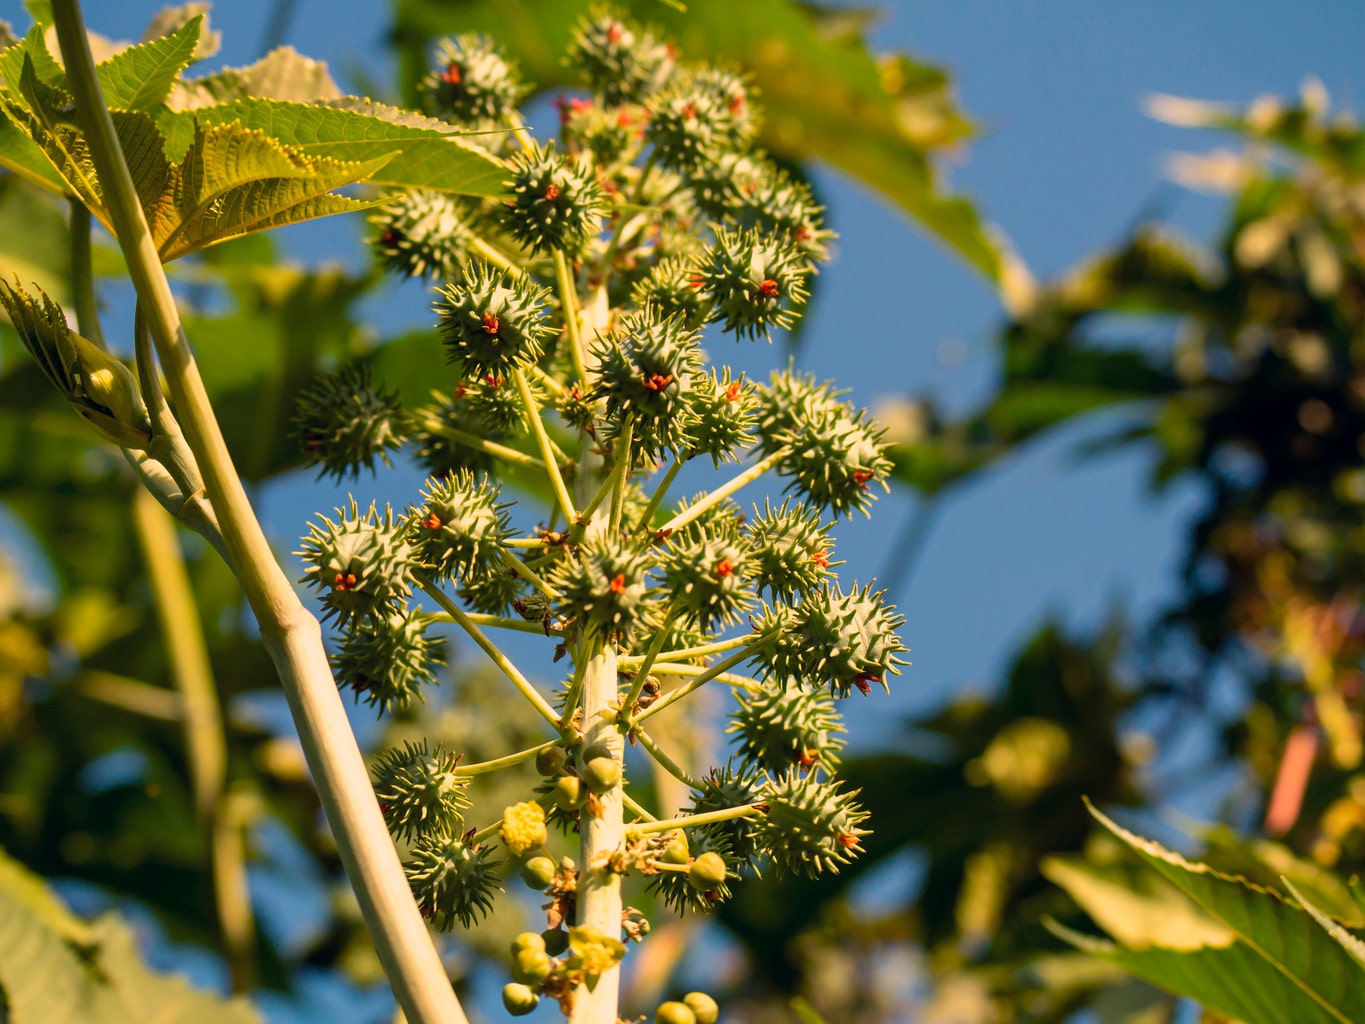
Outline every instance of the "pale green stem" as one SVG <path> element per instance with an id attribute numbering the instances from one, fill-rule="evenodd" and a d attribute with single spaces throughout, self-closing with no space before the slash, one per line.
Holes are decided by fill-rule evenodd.
<path id="1" fill-rule="evenodd" d="M 749 659 L 755 653 L 775 641 L 779 634 L 775 631 L 761 637 L 721 662 L 702 671 L 689 682 L 667 694 L 639 714 L 630 718 L 625 724 L 628 729 L 646 720 L 694 691 L 721 674 Z"/>
<path id="2" fill-rule="evenodd" d="M 77 677 L 77 689 L 84 697 L 142 716 L 170 722 L 182 722 L 182 697 L 174 691 L 116 674 L 95 669 L 84 669 Z"/>
<path id="3" fill-rule="evenodd" d="M 579 517 L 576 525 L 581 531 L 586 529 L 593 514 L 609 496 L 615 494 L 618 480 L 622 473 L 626 471 L 629 464 L 627 459 L 622 458 L 618 456 L 616 463 L 588 502 L 579 512 Z M 617 445 L 618 453 L 625 451 L 628 446 L 631 434 L 631 415 L 628 413 L 622 436 Z"/>
<path id="4" fill-rule="evenodd" d="M 504 541 L 505 546 L 513 548 L 532 549 L 543 549 L 547 546 L 545 540 L 539 537 L 532 538 L 515 538 Z"/>
<path id="5" fill-rule="evenodd" d="M 503 819 L 499 818 L 496 822 L 474 833 L 465 841 L 465 845 L 471 848 L 476 846 L 498 834 L 503 823 Z"/>
<path id="6" fill-rule="evenodd" d="M 504 253 L 477 235 L 472 235 L 468 243 L 471 249 L 488 262 L 519 277 L 524 276 L 525 271 L 509 257 Z"/>
<path id="7" fill-rule="evenodd" d="M 540 384 L 549 390 L 561 396 L 567 394 L 568 390 L 557 380 L 536 364 L 532 363 L 527 368 L 531 375 L 535 377 Z"/>
<path id="8" fill-rule="evenodd" d="M 544 626 L 540 623 L 480 613 L 466 613 L 467 619 L 477 625 L 535 634 L 544 636 Z M 430 622 L 455 622 L 454 618 L 444 613 L 429 613 L 427 617 Z"/>
<path id="9" fill-rule="evenodd" d="M 582 327 L 578 299 L 567 257 L 561 249 L 554 251 L 555 274 L 565 322 L 571 357 L 580 388 L 586 391 L 588 384 L 585 355 L 581 333 Z"/>
<path id="10" fill-rule="evenodd" d="M 103 202 L 148 321 L 186 439 L 204 478 L 206 492 L 222 529 L 225 548 L 256 619 L 263 644 L 277 667 L 318 795 L 380 961 L 411 1024 L 464 1024 L 466 1019 L 412 895 L 373 792 L 366 764 L 357 746 L 329 666 L 317 620 L 304 609 L 260 528 L 234 467 L 180 323 L 178 311 L 149 230 L 96 75 L 79 0 L 52 0 L 54 19 L 75 109 L 101 188 Z"/>
<path id="11" fill-rule="evenodd" d="M 666 535 L 690 523 L 698 517 L 727 498 L 763 475 L 789 453 L 787 449 L 781 448 L 739 474 L 723 485 L 710 492 L 702 499 L 664 524 L 657 532 L 661 535 Z"/>
<path id="12" fill-rule="evenodd" d="M 560 601 L 560 596 L 554 588 L 524 562 L 509 550 L 503 547 L 501 554 L 503 561 L 519 575 L 551 601 Z"/>
<path id="13" fill-rule="evenodd" d="M 419 424 L 422 429 L 497 458 L 528 469 L 544 471 L 545 463 L 533 456 L 447 425 L 432 417 L 422 417 Z"/>
<path id="14" fill-rule="evenodd" d="M 582 694 L 588 662 L 586 657 L 581 656 L 581 652 L 575 652 L 575 671 L 565 696 L 563 713 L 560 720 L 560 728 L 566 730 L 570 728 L 578 702 Z M 580 633 L 579 646 L 584 643 Z"/>
<path id="15" fill-rule="evenodd" d="M 453 774 L 460 776 L 476 776 L 496 771 L 532 760 L 541 752 L 559 746 L 564 742 L 560 737 L 530 748 L 489 761 L 456 767 Z"/>
<path id="16" fill-rule="evenodd" d="M 709 667 L 692 664 L 660 663 L 653 665 L 653 671 L 660 676 L 670 676 L 691 678 L 713 671 Z M 756 692 L 764 688 L 760 682 L 750 677 L 728 672 L 722 672 L 715 675 L 709 675 L 707 678 L 752 692 Z"/>
<path id="17" fill-rule="evenodd" d="M 635 824 L 628 830 L 635 835 L 655 834 L 696 827 L 753 816 L 763 812 L 755 805 L 742 805 L 737 807 Z"/>
<path id="18" fill-rule="evenodd" d="M 639 663 L 632 685 L 622 705 L 626 715 L 639 697 L 666 638 L 667 630 L 661 626 L 652 639 L 649 647 Z M 671 600 L 663 618 L 664 623 L 670 622 L 676 610 L 676 602 Z M 621 658 L 621 663 L 625 665 L 629 659 Z"/>
<path id="19" fill-rule="evenodd" d="M 701 783 L 688 773 L 661 749 L 649 735 L 641 728 L 632 729 L 631 735 L 654 759 L 663 768 L 677 779 L 692 789 L 699 790 L 703 788 Z"/>
<path id="20" fill-rule="evenodd" d="M 247 849 L 245 833 L 249 818 L 244 808 L 255 804 L 228 791 L 221 795 L 214 808 L 211 838 L 212 851 L 211 862 L 216 908 L 228 955 L 233 991 L 240 994 L 249 991 L 255 984 L 254 968 L 255 926 L 246 867 Z"/>
<path id="21" fill-rule="evenodd" d="M 88 208 L 78 199 L 72 197 L 69 201 L 70 215 L 70 245 L 71 273 L 74 303 L 79 331 L 83 336 L 102 349 L 107 349 L 99 318 L 95 292 L 91 241 L 92 219 Z"/>
<path id="22" fill-rule="evenodd" d="M 638 529 L 649 530 L 654 516 L 676 477 L 687 460 L 684 455 L 678 455 L 661 480 L 642 515 Z"/>
<path id="23" fill-rule="evenodd" d="M 649 176 L 657 164 L 658 157 L 656 152 L 651 151 L 644 164 L 631 195 L 623 206 L 616 230 L 613 232 L 599 264 L 603 276 L 609 273 L 616 254 L 619 250 L 627 225 L 626 210 L 641 207 L 645 188 Z"/>
<path id="24" fill-rule="evenodd" d="M 523 151 L 527 153 L 535 153 L 536 145 L 517 112 L 513 110 L 506 115 L 506 120 Z"/>
<path id="25" fill-rule="evenodd" d="M 513 377 L 525 407 L 527 421 L 540 446 L 545 469 L 555 492 L 560 507 L 570 524 L 578 520 L 576 512 L 554 454 L 554 446 L 541 417 L 540 410 L 523 372 L 519 369 L 513 371 Z"/>
<path id="26" fill-rule="evenodd" d="M 558 730 L 559 726 L 559 717 L 545 699 L 507 657 L 470 618 L 466 613 L 424 574 L 418 573 L 415 577 L 421 588 L 447 612 L 465 631 L 543 717 Z"/>
<path id="27" fill-rule="evenodd" d="M 625 501 L 625 495 L 631 469 L 632 457 L 631 447 L 634 418 L 633 413 L 627 413 L 622 426 L 622 431 L 616 445 L 616 457 L 618 465 L 615 469 L 612 498 L 609 521 L 610 536 L 616 537 L 619 533 Z"/>
<path id="28" fill-rule="evenodd" d="M 755 640 L 755 635 L 750 633 L 705 645 L 659 653 L 657 657 L 669 661 L 682 661 L 714 655 L 745 646 Z M 622 656 L 619 661 L 624 669 L 643 663 L 648 655 L 642 656 Z"/>
<path id="29" fill-rule="evenodd" d="M 642 822 L 651 822 L 658 819 L 647 810 L 627 793 L 623 792 L 622 797 L 624 807 L 637 815 Z"/>

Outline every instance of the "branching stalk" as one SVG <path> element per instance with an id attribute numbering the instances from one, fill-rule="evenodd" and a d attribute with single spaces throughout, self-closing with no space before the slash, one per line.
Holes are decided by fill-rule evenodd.
<path id="1" fill-rule="evenodd" d="M 543 469 L 547 472 L 561 510 L 569 523 L 575 522 L 578 517 L 555 456 L 554 444 L 547 431 L 541 416 L 539 407 L 523 372 L 518 369 L 513 372 L 513 377 L 525 407 L 527 422 L 540 446 L 544 463 Z"/>
<path id="2" fill-rule="evenodd" d="M 744 487 L 759 478 L 789 453 L 785 448 L 772 453 L 719 487 L 709 492 L 703 499 L 672 518 L 660 528 L 658 532 L 665 535 L 681 528 Z"/>
<path id="3" fill-rule="evenodd" d="M 731 656 L 704 670 L 687 683 L 672 691 L 638 714 L 630 718 L 626 723 L 627 727 L 633 727 L 668 707 L 723 673 L 747 660 L 760 650 L 777 640 L 778 633 L 774 631 L 760 637 Z"/>
<path id="4" fill-rule="evenodd" d="M 411 1024 L 464 1024 L 466 1018 L 417 909 L 385 825 L 328 664 L 317 620 L 305 610 L 277 562 L 241 485 L 179 321 L 178 312 L 101 93 L 78 0 L 52 0 L 53 16 L 76 109 L 100 183 L 103 200 L 149 325 L 185 437 L 204 476 L 205 490 L 221 525 L 227 554 L 256 618 L 264 645 L 278 669 L 314 782 L 377 953 Z"/>
<path id="5" fill-rule="evenodd" d="M 555 274 L 574 368 L 580 388 L 586 391 L 588 384 L 585 355 L 581 334 L 582 328 L 578 297 L 567 258 L 561 250 L 555 250 L 554 255 Z"/>
<path id="6" fill-rule="evenodd" d="M 639 529 L 648 530 L 657 511 L 673 482 L 687 460 L 686 456 L 679 454 L 674 460 L 657 486 L 641 517 Z"/>
<path id="7" fill-rule="evenodd" d="M 755 816 L 763 812 L 755 805 L 741 805 L 741 806 L 697 814 L 640 823 L 631 826 L 629 831 L 638 835 L 653 834 L 702 826 L 735 819 Z"/>
<path id="8" fill-rule="evenodd" d="M 488 761 L 455 767 L 454 774 L 460 776 L 476 776 L 496 771 L 532 760 L 541 752 L 559 746 L 563 741 L 557 738 L 527 749 Z"/>
<path id="9" fill-rule="evenodd" d="M 675 778 L 692 789 L 699 790 L 703 788 L 701 783 L 692 776 L 660 748 L 654 740 L 641 728 L 635 728 L 631 734 L 659 765 Z"/>

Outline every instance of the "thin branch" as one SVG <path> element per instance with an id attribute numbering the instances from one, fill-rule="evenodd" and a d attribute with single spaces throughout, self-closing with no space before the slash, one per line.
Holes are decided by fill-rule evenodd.
<path id="1" fill-rule="evenodd" d="M 728 658 L 702 671 L 686 684 L 672 691 L 638 714 L 629 718 L 625 724 L 628 728 L 646 720 L 694 691 L 721 674 L 749 659 L 753 654 L 774 642 L 779 634 L 776 630 L 760 637 Z"/>
<path id="2" fill-rule="evenodd" d="M 638 529 L 649 530 L 654 516 L 673 482 L 687 460 L 685 455 L 679 454 L 675 459 L 656 488 L 642 515 Z"/>
<path id="3" fill-rule="evenodd" d="M 475 776 L 485 774 L 526 762 L 535 758 L 543 751 L 559 746 L 563 743 L 562 738 L 557 738 L 533 747 L 492 760 L 455 767 L 454 774 L 460 776 Z"/>
<path id="4" fill-rule="evenodd" d="M 781 448 L 740 473 L 725 484 L 709 492 L 704 498 L 677 515 L 659 528 L 658 533 L 664 536 L 690 523 L 704 513 L 761 476 L 774 466 L 789 453 L 786 448 Z"/>
<path id="5" fill-rule="evenodd" d="M 699 790 L 703 788 L 702 784 L 688 773 L 661 749 L 653 739 L 641 728 L 632 729 L 631 735 L 653 758 L 664 769 L 675 778 L 693 790 Z"/>
<path id="6" fill-rule="evenodd" d="M 513 371 L 513 377 L 525 407 L 527 423 L 539 443 L 544 461 L 544 467 L 549 477 L 561 509 L 569 523 L 575 522 L 578 518 L 554 453 L 554 445 L 541 418 L 540 410 L 523 372 L 518 369 Z"/>
<path id="7" fill-rule="evenodd" d="M 735 807 L 714 811 L 636 824 L 631 826 L 630 831 L 637 835 L 654 834 L 702 826 L 741 818 L 752 817 L 763 812 L 755 805 L 742 805 Z"/>
<path id="8" fill-rule="evenodd" d="M 586 391 L 588 384 L 585 355 L 581 334 L 581 322 L 577 291 L 574 285 L 567 258 L 561 250 L 554 250 L 554 257 L 556 282 L 559 293 L 563 315 L 565 322 L 571 357 L 580 388 Z"/>

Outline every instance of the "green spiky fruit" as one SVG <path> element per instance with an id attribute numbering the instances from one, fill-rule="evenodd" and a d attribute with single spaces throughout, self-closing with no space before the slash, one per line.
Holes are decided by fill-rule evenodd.
<path id="1" fill-rule="evenodd" d="M 757 427 L 760 449 L 765 456 L 780 450 L 799 425 L 840 407 L 839 397 L 846 392 L 835 389 L 830 381 L 818 383 L 813 375 L 796 373 L 789 369 L 785 371 L 774 371 L 768 383 L 758 385 L 755 391 L 757 410 Z"/>
<path id="2" fill-rule="evenodd" d="M 471 610 L 483 614 L 508 616 L 526 592 L 526 584 L 514 570 L 495 567 L 486 571 L 466 573 L 457 591 L 459 596 Z"/>
<path id="3" fill-rule="evenodd" d="M 699 814 L 762 803 L 765 778 L 754 766 L 742 763 L 737 770 L 730 763 L 721 768 L 712 768 L 710 774 L 702 780 L 702 788 L 691 792 L 690 814 Z M 739 817 L 710 824 L 689 831 L 693 854 L 698 855 L 708 849 L 714 849 L 723 856 L 741 864 L 751 864 L 758 851 L 754 820 L 750 817 Z M 698 844 L 698 836 L 715 838 L 717 845 Z"/>
<path id="4" fill-rule="evenodd" d="M 709 293 L 703 290 L 703 283 L 696 270 L 694 260 L 682 255 L 672 255 L 661 260 L 651 269 L 650 274 L 637 282 L 632 291 L 632 302 L 638 307 L 653 306 L 661 317 L 679 316 L 688 330 L 699 330 L 707 321 L 712 309 Z"/>
<path id="5" fill-rule="evenodd" d="M 780 606 L 769 609 L 757 627 L 760 632 L 780 631 L 775 642 L 756 653 L 754 657 L 769 678 L 799 678 L 803 685 L 816 686 L 826 682 L 835 696 L 848 697 L 854 688 L 867 695 L 873 682 L 888 690 L 887 675 L 900 673 L 899 666 L 908 663 L 899 656 L 906 649 L 895 632 L 905 620 L 882 600 L 884 591 L 873 592 L 870 585 L 860 590 L 856 583 L 847 594 L 837 585 L 811 594 L 795 607 Z"/>
<path id="6" fill-rule="evenodd" d="M 368 366 L 350 363 L 338 372 L 321 376 L 300 394 L 292 426 L 311 464 L 320 466 L 320 475 L 330 475 L 340 480 L 349 475 L 357 478 L 362 467 L 373 472 L 376 458 L 389 465 L 388 452 L 402 446 L 407 429 L 407 417 L 396 392 L 386 392 L 374 386 Z"/>
<path id="7" fill-rule="evenodd" d="M 527 91 L 520 81 L 514 67 L 503 55 L 499 46 L 487 37 L 475 34 L 464 34 L 438 42 L 433 70 L 422 79 L 419 88 L 429 111 L 450 121 L 468 124 L 501 123 Z"/>
<path id="8" fill-rule="evenodd" d="M 307 565 L 301 581 L 318 591 L 324 608 L 323 621 L 335 618 L 341 626 L 363 617 L 377 624 L 386 622 L 401 610 L 411 593 L 411 574 L 416 564 L 414 547 L 407 541 L 405 525 L 395 523 L 391 507 L 380 514 L 373 504 L 362 514 L 352 498 L 346 510 L 337 509 L 338 522 L 320 514 L 296 553 Z"/>
<path id="9" fill-rule="evenodd" d="M 440 480 L 429 479 L 422 493 L 423 503 L 409 516 L 419 557 L 438 580 L 484 574 L 501 569 L 505 543 L 512 535 L 508 517 L 509 505 L 500 502 L 500 489 L 486 478 L 476 482 L 472 474 L 458 473 Z"/>
<path id="10" fill-rule="evenodd" d="M 742 739 L 740 755 L 774 774 L 781 773 L 795 765 L 807 770 L 817 765 L 828 772 L 837 768 L 845 742 L 840 736 L 844 731 L 840 717 L 832 702 L 821 694 L 801 690 L 797 684 L 784 685 L 784 681 L 770 679 L 761 690 L 742 692 L 737 695 L 738 707 L 731 714 L 727 733 L 737 733 Z"/>
<path id="11" fill-rule="evenodd" d="M 674 60 L 671 48 L 648 32 L 621 20 L 613 14 L 605 13 L 579 24 L 575 29 L 569 52 L 569 62 L 578 66 L 590 88 L 601 95 L 604 101 L 611 106 L 642 100 L 662 87 L 673 70 Z"/>
<path id="12" fill-rule="evenodd" d="M 664 166 L 690 172 L 720 158 L 725 152 L 746 147 L 756 127 L 749 112 L 745 87 L 741 79 L 726 72 L 699 70 L 675 75 L 669 86 L 648 100 L 649 120 L 645 135 L 657 158 Z"/>
<path id="13" fill-rule="evenodd" d="M 763 851 L 779 870 L 792 874 L 814 877 L 825 871 L 837 872 L 840 866 L 850 862 L 860 850 L 860 840 L 868 831 L 860 827 L 869 815 L 854 801 L 858 791 L 845 792 L 818 771 L 806 773 L 793 769 L 770 782 L 763 796 L 769 810 L 759 820 L 758 832 Z"/>
<path id="14" fill-rule="evenodd" d="M 513 371 L 538 360 L 543 352 L 543 341 L 554 332 L 546 322 L 546 293 L 524 276 L 518 276 L 480 261 L 465 266 L 462 283 L 447 286 L 440 291 L 441 299 L 434 305 L 449 362 L 459 365 L 465 374 L 500 381 L 510 377 Z"/>
<path id="15" fill-rule="evenodd" d="M 720 858 L 724 873 L 720 881 L 708 887 L 699 888 L 693 884 L 691 871 L 661 870 L 648 878 L 648 889 L 679 914 L 689 911 L 696 913 L 707 913 L 731 897 L 730 879 L 738 875 L 740 863 L 733 855 L 724 838 L 707 831 L 695 829 L 691 831 L 691 848 L 698 861 L 707 858 L 706 863 L 712 864 L 711 857 Z"/>
<path id="16" fill-rule="evenodd" d="M 468 376 L 455 387 L 454 396 L 465 401 L 469 416 L 480 426 L 475 432 L 478 437 L 489 439 L 519 433 L 525 425 L 525 409 L 516 385 L 494 375 L 481 378 Z M 539 405 L 544 403 L 539 385 L 532 380 L 527 382 Z"/>
<path id="17" fill-rule="evenodd" d="M 679 451 L 690 441 L 685 434 L 687 398 L 702 361 L 696 332 L 688 330 L 680 317 L 663 318 L 651 307 L 623 315 L 616 333 L 599 341 L 594 350 L 598 362 L 593 393 L 588 397 L 604 399 L 608 414 L 604 435 L 609 439 L 618 435 L 628 411 L 633 417 L 633 435 L 641 458 L 656 458 L 664 451 Z"/>
<path id="18" fill-rule="evenodd" d="M 833 541 L 829 531 L 833 524 L 822 524 L 819 510 L 800 504 L 793 506 L 786 500 L 777 510 L 765 499 L 764 510 L 745 526 L 751 553 L 747 563 L 749 579 L 760 593 L 767 592 L 773 600 L 787 603 L 816 589 L 832 578 L 831 567 L 840 564 L 831 560 Z"/>
<path id="19" fill-rule="evenodd" d="M 739 232 L 721 228 L 716 232 L 714 245 L 701 259 L 696 271 L 715 306 L 710 318 L 740 337 L 768 339 L 772 328 L 791 329 L 804 311 L 809 294 L 808 285 L 811 270 L 809 262 L 792 241 L 777 235 L 752 230 Z"/>
<path id="20" fill-rule="evenodd" d="M 718 378 L 714 369 L 709 374 L 700 374 L 695 378 L 689 401 L 689 415 L 686 429 L 690 438 L 694 455 L 710 455 L 716 468 L 723 462 L 737 460 L 739 454 L 753 444 L 754 404 L 753 388 L 747 385 L 743 377 L 733 378 L 728 366 Z"/>
<path id="21" fill-rule="evenodd" d="M 589 240 L 598 234 L 606 211 L 604 191 L 592 168 L 576 159 L 557 156 L 552 143 L 546 147 L 516 154 L 511 161 L 512 177 L 504 184 L 513 199 L 500 210 L 500 223 L 518 242 L 535 253 L 559 250 L 572 257 L 580 254 Z"/>
<path id="22" fill-rule="evenodd" d="M 539 1003 L 540 997 L 533 989 L 524 984 L 514 982 L 505 985 L 502 991 L 502 999 L 504 1007 L 513 1016 L 521 1016 L 531 1013 Z"/>
<path id="23" fill-rule="evenodd" d="M 870 420 L 864 411 L 855 411 L 849 406 L 842 403 L 803 418 L 782 438 L 788 453 L 778 462 L 778 472 L 793 479 L 789 486 L 799 489 L 815 504 L 841 515 L 851 515 L 855 510 L 867 515 L 873 498 L 872 485 L 877 484 L 887 491 L 886 479 L 892 468 L 883 439 L 884 429 Z"/>
<path id="24" fill-rule="evenodd" d="M 466 928 L 486 916 L 491 909 L 494 892 L 501 891 L 496 871 L 499 862 L 491 859 L 488 847 L 470 847 L 455 835 L 431 835 L 420 838 L 411 850 L 411 858 L 403 866 L 410 886 L 422 914 L 441 930 L 449 930 L 457 921 Z"/>
<path id="25" fill-rule="evenodd" d="M 749 549 L 739 536 L 727 531 L 716 535 L 705 531 L 690 531 L 679 534 L 671 541 L 663 559 L 663 583 L 676 605 L 691 615 L 703 631 L 710 632 L 717 627 L 734 624 L 752 603 L 751 591 L 746 579 Z"/>
<path id="26" fill-rule="evenodd" d="M 560 135 L 570 156 L 590 154 L 592 162 L 599 167 L 609 167 L 642 139 L 646 114 L 642 108 L 630 106 L 605 106 L 601 102 L 575 98 L 559 101 L 561 131 Z"/>
<path id="27" fill-rule="evenodd" d="M 369 219 L 374 232 L 367 240 L 384 267 L 404 277 L 425 277 L 450 281 L 459 275 L 462 262 L 467 256 L 471 234 L 468 224 L 468 213 L 458 200 L 444 193 L 424 190 L 416 190 L 395 195 Z"/>
<path id="28" fill-rule="evenodd" d="M 491 455 L 451 437 L 456 434 L 492 441 L 506 440 L 506 435 L 479 420 L 463 388 L 457 387 L 452 394 L 432 393 L 434 405 L 420 409 L 415 415 L 413 435 L 418 444 L 418 457 L 425 469 L 434 477 L 465 471 L 478 475 L 488 474 L 495 467 Z"/>
<path id="29" fill-rule="evenodd" d="M 390 714 L 406 710 L 414 700 L 421 700 L 423 687 L 436 685 L 435 668 L 444 663 L 443 642 L 427 633 L 427 621 L 418 615 L 393 615 L 381 624 L 363 618 L 352 620 L 343 632 L 339 648 L 331 659 L 338 687 L 351 687 L 357 699 L 377 708 L 380 714 Z"/>
<path id="30" fill-rule="evenodd" d="M 466 794 L 469 780 L 458 775 L 455 770 L 459 757 L 443 750 L 439 744 L 431 750 L 425 741 L 387 750 L 381 754 L 372 770 L 373 786 L 390 832 L 406 840 L 426 835 L 458 835 L 464 828 L 463 812 L 471 806 Z"/>
<path id="31" fill-rule="evenodd" d="M 634 626 L 647 606 L 645 599 L 647 583 L 646 576 L 650 562 L 646 556 L 623 541 L 604 536 L 585 541 L 574 555 L 560 560 L 550 581 L 562 597 L 557 608 L 563 617 L 576 619 L 583 628 L 603 633 L 626 633 Z"/>

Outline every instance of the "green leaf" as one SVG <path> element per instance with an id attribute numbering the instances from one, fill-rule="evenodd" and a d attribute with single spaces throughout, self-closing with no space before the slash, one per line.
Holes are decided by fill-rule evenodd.
<path id="1" fill-rule="evenodd" d="M 341 98 L 341 91 L 333 80 L 325 63 L 303 56 L 291 47 L 285 46 L 272 51 L 252 65 L 240 68 L 227 68 L 202 78 L 182 81 L 176 84 L 168 104 L 173 110 L 186 110 L 252 98 L 259 98 L 306 103 Z"/>
<path id="2" fill-rule="evenodd" d="M 196 16 L 187 21 L 173 33 L 153 41 L 128 47 L 96 67 L 106 105 L 112 109 L 153 111 L 163 105 L 177 76 L 193 60 L 200 34 L 202 16 Z"/>
<path id="3" fill-rule="evenodd" d="M 500 195 L 506 173 L 501 163 L 486 152 L 453 136 L 449 132 L 403 124 L 360 110 L 260 99 L 250 99 L 178 113 L 167 120 L 167 153 L 175 161 L 193 141 L 196 123 L 203 128 L 237 123 L 241 128 L 259 130 L 306 157 L 351 162 L 372 161 L 382 157 L 386 162 L 369 179 L 373 184 L 426 189 L 473 195 Z"/>
<path id="4" fill-rule="evenodd" d="M 1305 911 L 1272 891 L 1215 871 L 1123 829 L 1092 807 L 1094 818 L 1136 853 L 1145 866 L 1187 897 L 1223 929 L 1194 934 L 1175 921 L 1162 925 L 1159 914 L 1148 918 L 1147 928 L 1127 929 L 1120 916 L 1109 915 L 1108 925 L 1122 945 L 1087 937 L 1054 922 L 1048 926 L 1059 936 L 1172 992 L 1198 1000 L 1218 1012 L 1249 1024 L 1356 1024 L 1365 1019 L 1365 973 L 1349 952 Z M 1104 903 L 1096 894 L 1078 886 L 1074 894 L 1089 910 Z M 1070 892 L 1074 878 L 1066 882 Z"/>
<path id="5" fill-rule="evenodd" d="M 1281 880 L 1289 890 L 1291 894 L 1324 930 L 1335 939 L 1356 963 L 1365 969 L 1365 942 L 1348 931 L 1340 922 L 1336 921 L 1306 899 L 1287 877 Z"/>
<path id="6" fill-rule="evenodd" d="M 47 893 L 40 880 L 0 853 L 0 1004 L 16 1024 L 146 1024 L 259 1024 L 259 1015 L 241 1000 L 225 1002 L 212 995 L 195 990 L 179 977 L 152 973 L 140 960 L 132 930 L 113 914 L 88 925 L 71 915 Z"/>
<path id="7" fill-rule="evenodd" d="M 66 84 L 65 72 L 48 51 L 42 27 L 36 24 L 19 43 L 0 52 L 0 74 L 7 89 L 12 92 L 18 92 L 26 59 L 32 61 L 38 78 L 43 82 L 65 88 Z"/>
<path id="8" fill-rule="evenodd" d="M 879 191 L 977 269 L 998 280 L 1007 268 L 1001 250 L 969 201 L 946 193 L 932 155 L 963 140 L 971 125 L 956 107 L 947 73 L 901 54 L 875 59 L 847 19 L 789 0 L 694 0 L 684 12 L 668 9 L 654 0 L 636 0 L 623 6 L 645 24 L 657 25 L 679 43 L 686 58 L 736 64 L 750 73 L 766 108 L 760 143 L 777 156 L 796 161 L 821 158 Z M 398 5 L 394 35 L 405 56 L 405 80 L 411 85 L 426 69 L 431 38 L 447 32 L 483 32 L 500 39 L 529 81 L 542 88 L 582 85 L 563 60 L 575 24 L 589 14 L 593 0 L 404 0 Z"/>

